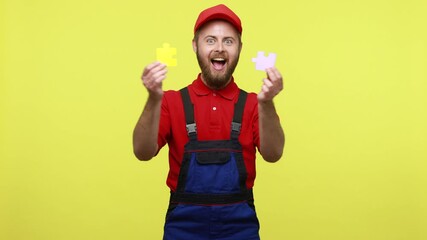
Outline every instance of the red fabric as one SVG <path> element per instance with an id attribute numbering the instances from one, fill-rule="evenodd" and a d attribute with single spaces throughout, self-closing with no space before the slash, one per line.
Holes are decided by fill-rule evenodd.
<path id="1" fill-rule="evenodd" d="M 230 9 L 226 6 L 222 4 L 220 4 L 207 9 L 206 9 L 200 13 L 197 20 L 196 21 L 194 29 L 194 33 L 204 24 L 212 20 L 224 20 L 229 22 L 237 29 L 239 33 L 242 33 L 242 28 L 241 21 L 237 15 Z"/>
<path id="2" fill-rule="evenodd" d="M 198 140 L 225 140 L 230 139 L 231 123 L 234 112 L 234 105 L 237 101 L 238 97 L 239 89 L 234 80 L 224 89 L 218 91 L 212 90 L 205 86 L 199 75 L 197 79 L 188 87 L 191 100 L 194 105 L 194 114 L 197 130 Z M 158 140 L 159 149 L 168 144 L 169 148 L 169 162 L 170 168 L 167 180 L 167 184 L 172 191 L 176 190 L 178 178 L 184 150 L 184 146 L 188 141 L 186 129 L 185 115 L 180 92 L 178 91 L 166 91 L 163 98 L 161 112 Z M 259 148 L 259 129 L 258 118 L 257 97 L 255 93 L 249 93 L 244 110 L 240 135 L 239 140 L 243 149 L 243 155 L 247 171 L 247 180 L 246 184 L 249 189 L 253 187 L 256 174 L 255 167 L 256 148 Z"/>

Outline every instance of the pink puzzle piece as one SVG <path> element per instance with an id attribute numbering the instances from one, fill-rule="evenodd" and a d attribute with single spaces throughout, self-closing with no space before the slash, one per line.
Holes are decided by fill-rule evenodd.
<path id="1" fill-rule="evenodd" d="M 257 55 L 257 58 L 252 58 L 252 62 L 255 62 L 256 64 L 256 70 L 266 71 L 264 70 L 267 68 L 274 67 L 277 55 L 274 53 L 269 53 L 268 57 L 265 57 L 265 53 L 263 51 L 259 51 Z"/>

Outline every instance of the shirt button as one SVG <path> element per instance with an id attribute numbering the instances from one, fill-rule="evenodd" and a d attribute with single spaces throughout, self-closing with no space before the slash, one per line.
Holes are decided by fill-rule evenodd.
<path id="1" fill-rule="evenodd" d="M 217 108 L 215 107 L 211 108 L 215 111 Z"/>
<path id="2" fill-rule="evenodd" d="M 216 93 L 213 93 L 213 96 L 216 96 Z"/>

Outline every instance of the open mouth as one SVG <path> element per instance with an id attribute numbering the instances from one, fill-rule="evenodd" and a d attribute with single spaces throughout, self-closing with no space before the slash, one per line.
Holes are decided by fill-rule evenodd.
<path id="1" fill-rule="evenodd" d="M 211 61 L 212 65 L 215 70 L 220 70 L 224 69 L 226 63 L 226 59 L 222 58 L 213 58 Z"/>

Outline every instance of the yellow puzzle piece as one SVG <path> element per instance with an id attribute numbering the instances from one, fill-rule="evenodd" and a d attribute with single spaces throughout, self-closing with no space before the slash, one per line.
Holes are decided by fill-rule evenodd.
<path id="1" fill-rule="evenodd" d="M 158 61 L 167 65 L 168 66 L 177 66 L 177 59 L 175 58 L 177 50 L 175 49 L 177 48 L 171 48 L 169 43 L 164 43 L 163 46 L 163 48 L 157 48 L 156 52 L 157 58 Z"/>

